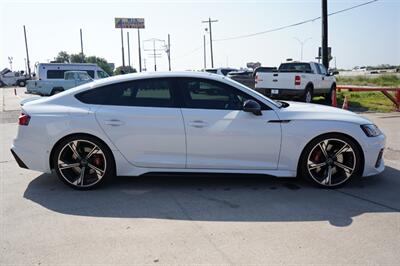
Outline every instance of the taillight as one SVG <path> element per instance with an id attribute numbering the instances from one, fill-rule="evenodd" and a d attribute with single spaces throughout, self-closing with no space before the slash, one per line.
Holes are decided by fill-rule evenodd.
<path id="1" fill-rule="evenodd" d="M 301 85 L 301 76 L 297 75 L 295 77 L 295 85 Z"/>
<path id="2" fill-rule="evenodd" d="M 29 115 L 22 113 L 21 114 L 18 119 L 18 121 L 19 125 L 24 126 L 25 126 L 29 125 L 29 122 L 31 117 Z"/>

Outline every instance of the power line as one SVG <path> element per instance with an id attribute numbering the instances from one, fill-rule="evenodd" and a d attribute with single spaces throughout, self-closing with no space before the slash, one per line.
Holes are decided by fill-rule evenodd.
<path id="1" fill-rule="evenodd" d="M 255 33 L 237 36 L 220 39 L 216 39 L 213 41 L 223 41 L 239 39 L 251 37 L 259 35 L 277 31 L 289 28 L 294 27 L 315 21 L 321 19 L 321 15 L 317 17 L 298 22 L 293 24 L 282 26 L 275 28 Z M 360 4 L 347 8 L 334 12 L 328 14 L 328 16 L 330 16 L 345 12 L 354 9 L 379 1 L 380 0 L 372 0 L 367 2 Z"/>
<path id="2" fill-rule="evenodd" d="M 220 39 L 212 40 L 215 41 L 223 41 L 239 39 L 251 37 L 259 35 L 277 31 L 297 26 L 316 21 L 317 20 L 321 19 L 321 15 L 317 17 L 298 22 L 293 24 L 287 25 L 264 31 L 251 34 L 243 35 L 232 37 Z M 345 12 L 354 9 L 367 5 L 371 4 L 380 0 L 373 0 L 353 6 L 337 11 L 328 14 L 328 16 L 330 16 Z M 203 48 L 203 46 L 199 46 L 177 58 L 175 58 L 179 60 L 192 54 L 199 51 Z M 209 46 L 209 43 L 205 44 Z"/>

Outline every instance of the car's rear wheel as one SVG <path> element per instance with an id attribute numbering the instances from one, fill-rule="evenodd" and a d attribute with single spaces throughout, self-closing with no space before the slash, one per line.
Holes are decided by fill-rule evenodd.
<path id="1" fill-rule="evenodd" d="M 313 98 L 313 88 L 311 86 L 307 86 L 305 89 L 302 99 L 303 101 L 307 103 L 311 103 Z"/>
<path id="2" fill-rule="evenodd" d="M 72 136 L 61 141 L 57 146 L 53 154 L 53 166 L 59 178 L 68 185 L 76 189 L 90 189 L 98 186 L 102 184 L 111 176 L 115 176 L 115 166 L 112 154 L 108 147 L 103 143 L 95 138 L 84 135 L 80 135 L 76 136 Z"/>
<path id="3" fill-rule="evenodd" d="M 300 164 L 300 170 L 303 176 L 318 186 L 334 188 L 344 184 L 354 177 L 359 176 L 362 160 L 361 152 L 356 144 L 352 139 L 340 134 L 327 134 L 316 138 L 309 143 L 303 152 Z"/>
<path id="4" fill-rule="evenodd" d="M 22 80 L 18 81 L 18 86 L 21 87 L 25 87 L 26 83 L 26 81 L 25 80 Z"/>

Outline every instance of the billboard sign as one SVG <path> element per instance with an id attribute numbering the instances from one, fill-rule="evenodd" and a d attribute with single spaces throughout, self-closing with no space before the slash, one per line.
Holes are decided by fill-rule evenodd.
<path id="1" fill-rule="evenodd" d="M 115 28 L 132 28 L 143 29 L 145 28 L 144 19 L 145 18 L 115 18 Z"/>

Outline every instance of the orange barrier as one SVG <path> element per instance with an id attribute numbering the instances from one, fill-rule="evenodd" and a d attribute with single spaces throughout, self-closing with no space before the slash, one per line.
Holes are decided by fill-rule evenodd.
<path id="1" fill-rule="evenodd" d="M 342 85 L 341 86 L 337 86 L 337 90 L 340 92 L 341 90 L 358 91 L 370 92 L 373 91 L 379 91 L 383 93 L 389 100 L 393 102 L 393 103 L 396 107 L 396 111 L 400 111 L 400 88 L 386 87 L 380 87 L 362 86 Z M 388 92 L 395 91 L 395 96 L 394 96 Z"/>
<path id="2" fill-rule="evenodd" d="M 342 109 L 344 109 L 348 110 L 349 108 L 348 96 L 345 96 L 344 101 L 342 107 Z"/>
<path id="3" fill-rule="evenodd" d="M 332 105 L 333 107 L 337 107 L 337 99 L 336 90 L 333 90 L 332 95 L 332 100 L 331 98 Z"/>

